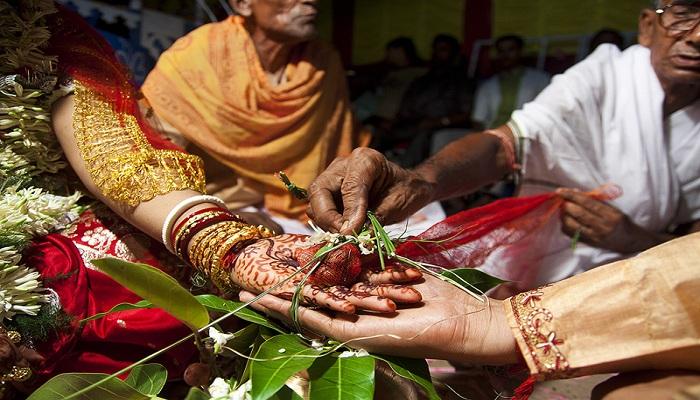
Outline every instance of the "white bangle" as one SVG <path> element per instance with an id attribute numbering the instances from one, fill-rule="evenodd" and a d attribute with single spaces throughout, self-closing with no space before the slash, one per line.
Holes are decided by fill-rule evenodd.
<path id="1" fill-rule="evenodd" d="M 172 229 L 175 223 L 184 212 L 196 205 L 206 203 L 211 203 L 216 204 L 225 209 L 227 209 L 225 202 L 216 197 L 207 195 L 200 195 L 196 196 L 190 197 L 180 202 L 172 208 L 163 223 L 161 234 L 162 242 L 170 252 L 175 253 L 170 238 Z"/>

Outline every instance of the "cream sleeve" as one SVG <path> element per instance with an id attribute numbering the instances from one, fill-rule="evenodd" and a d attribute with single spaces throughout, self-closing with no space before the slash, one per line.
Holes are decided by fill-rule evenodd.
<path id="1" fill-rule="evenodd" d="M 692 234 L 651 249 L 633 258 L 606 265 L 566 280 L 515 296 L 504 302 L 510 326 L 531 373 L 540 379 L 556 379 L 585 375 L 633 370 L 664 369 L 700 369 L 700 234 Z"/>

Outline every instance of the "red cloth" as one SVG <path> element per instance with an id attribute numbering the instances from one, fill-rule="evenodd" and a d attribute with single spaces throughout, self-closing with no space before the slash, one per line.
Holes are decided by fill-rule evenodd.
<path id="1" fill-rule="evenodd" d="M 134 253 L 138 253 L 142 261 L 157 266 L 157 253 L 166 252 L 162 247 L 132 228 L 127 230 L 128 224 L 107 213 L 100 219 L 89 211 L 84 213 L 78 225 L 65 235 L 55 234 L 49 235 L 36 242 L 26 253 L 27 265 L 36 269 L 41 273 L 44 285 L 57 293 L 63 310 L 77 320 L 107 311 L 117 304 L 125 302 L 135 303 L 142 299 L 87 263 L 84 259 L 111 256 L 134 261 Z M 46 379 L 57 374 L 67 372 L 92 372 L 113 373 L 189 334 L 190 330 L 168 314 L 158 309 L 120 311 L 88 323 L 80 330 L 76 324 L 47 343 L 41 344 L 37 350 L 47 359 L 38 375 Z M 180 377 L 187 365 L 197 355 L 194 344 L 186 343 L 172 350 L 157 360 L 168 368 L 171 377 Z"/>
<path id="2" fill-rule="evenodd" d="M 547 245 L 552 226 L 558 221 L 559 211 L 565 201 L 556 192 L 537 196 L 503 199 L 481 207 L 464 211 L 441 221 L 418 236 L 411 238 L 397 247 L 397 254 L 418 261 L 450 269 L 455 268 L 472 268 L 481 266 L 489 255 L 498 250 L 505 250 L 499 256 L 499 262 L 523 270 L 518 272 L 523 277 L 537 272 L 536 260 L 548 251 Z M 620 188 L 614 185 L 605 185 L 586 194 L 594 199 L 605 201 L 619 197 L 622 193 Z"/>

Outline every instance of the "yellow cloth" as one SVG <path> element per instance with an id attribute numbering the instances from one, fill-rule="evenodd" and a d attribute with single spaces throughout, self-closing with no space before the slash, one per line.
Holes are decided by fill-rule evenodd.
<path id="1" fill-rule="evenodd" d="M 532 374 L 544 379 L 553 379 L 574 376 L 634 370 L 669 369 L 700 370 L 700 234 L 693 234 L 653 248 L 633 258 L 606 265 L 552 285 L 518 295 L 505 302 L 508 319 L 524 358 Z"/>
<path id="2" fill-rule="evenodd" d="M 224 21 L 203 26 L 180 39 L 164 53 L 147 79 L 142 90 L 157 115 L 177 130 L 188 140 L 245 181 L 245 186 L 253 187 L 264 195 L 264 204 L 271 212 L 298 219 L 304 213 L 305 205 L 287 193 L 282 183 L 272 175 L 284 170 L 295 184 L 305 188 L 335 157 L 348 154 L 356 147 L 365 144 L 369 140 L 356 130 L 350 109 L 344 73 L 337 53 L 316 40 L 297 46 L 284 72 L 286 80 L 278 86 L 271 85 L 261 65 L 254 45 L 240 17 L 231 17 Z M 223 185 L 208 173 L 218 168 L 205 159 L 208 181 L 218 189 L 237 184 L 230 174 L 216 174 L 229 183 Z"/>

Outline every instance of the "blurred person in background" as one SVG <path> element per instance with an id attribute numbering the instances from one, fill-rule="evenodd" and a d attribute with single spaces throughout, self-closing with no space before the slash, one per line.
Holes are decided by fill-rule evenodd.
<path id="1" fill-rule="evenodd" d="M 141 89 L 166 131 L 189 151 L 204 158 L 209 193 L 222 198 L 230 209 L 254 211 L 243 215 L 251 222 L 262 223 L 280 232 L 285 224 L 292 227 L 285 231 L 299 231 L 305 228 L 296 220 L 305 220 L 305 203 L 294 198 L 273 174 L 284 170 L 293 182 L 304 188 L 337 156 L 345 155 L 369 140 L 356 126 L 349 104 L 344 70 L 336 52 L 317 39 L 318 0 L 230 0 L 236 14 L 223 21 L 204 25 L 180 39 L 162 55 Z M 278 217 L 277 224 L 267 217 L 267 211 Z"/>
<path id="2" fill-rule="evenodd" d="M 522 108 L 524 104 L 533 100 L 550 83 L 550 76 L 544 72 L 524 66 L 523 52 L 525 44 L 522 37 L 514 35 L 506 35 L 498 38 L 495 43 L 496 52 L 495 61 L 498 67 L 499 71 L 496 75 L 482 83 L 476 92 L 472 120 L 482 128 L 493 128 L 504 124 L 508 122 L 513 111 Z"/>
<path id="3" fill-rule="evenodd" d="M 416 165 L 427 157 L 430 149 L 430 139 L 435 132 L 447 128 L 467 128 L 471 125 L 470 116 L 472 97 L 472 86 L 464 69 L 460 64 L 460 43 L 455 37 L 441 33 L 433 40 L 431 64 L 428 72 L 414 81 L 407 90 L 402 101 L 395 120 L 388 129 L 376 132 L 375 147 L 383 151 L 395 150 L 405 145 L 405 148 L 396 153 L 396 160 L 403 165 L 408 166 Z"/>

